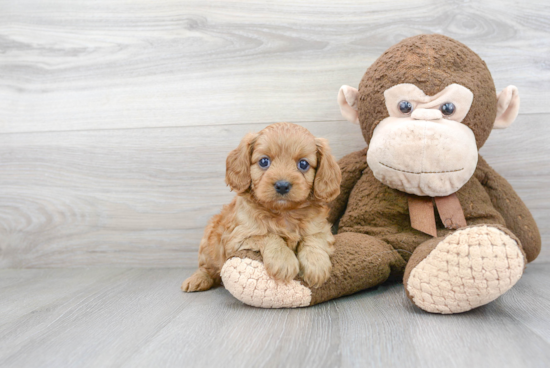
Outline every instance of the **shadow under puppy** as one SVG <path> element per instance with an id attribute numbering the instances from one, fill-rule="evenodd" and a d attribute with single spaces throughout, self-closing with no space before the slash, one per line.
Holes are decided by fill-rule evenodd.
<path id="1" fill-rule="evenodd" d="M 288 282 L 300 274 L 306 283 L 313 287 L 321 286 L 329 277 L 332 265 L 330 259 L 333 250 L 334 238 L 331 232 L 331 225 L 327 222 L 328 210 L 326 203 L 332 201 L 340 192 L 341 171 L 325 139 L 315 137 L 305 128 L 291 123 L 279 123 L 268 126 L 258 133 L 249 133 L 242 140 L 238 147 L 228 155 L 226 163 L 226 182 L 237 195 L 229 205 L 225 205 L 220 214 L 213 216 L 206 228 L 199 249 L 199 269 L 181 285 L 182 290 L 187 292 L 207 290 L 221 283 L 220 271 L 226 260 L 241 250 L 260 251 L 267 273 L 275 279 Z"/>

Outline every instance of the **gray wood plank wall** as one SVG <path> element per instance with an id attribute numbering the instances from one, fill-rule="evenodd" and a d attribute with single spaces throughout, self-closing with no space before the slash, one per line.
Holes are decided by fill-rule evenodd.
<path id="1" fill-rule="evenodd" d="M 520 116 L 510 129 L 494 132 L 482 152 L 490 164 L 512 183 L 534 214 L 543 235 L 543 252 L 538 262 L 550 260 L 550 142 L 550 2 L 546 1 L 317 1 L 313 3 L 286 1 L 217 1 L 148 0 L 124 1 L 0 0 L 0 267 L 156 266 L 194 266 L 202 230 L 209 218 L 234 196 L 224 184 L 225 157 L 245 133 L 281 120 L 302 124 L 316 135 L 328 138 L 337 158 L 365 146 L 358 128 L 342 120 L 334 98 L 341 84 L 357 86 L 366 68 L 389 46 L 408 36 L 424 33 L 442 33 L 466 43 L 487 62 L 499 90 L 510 84 L 518 86 L 522 100 Z"/>

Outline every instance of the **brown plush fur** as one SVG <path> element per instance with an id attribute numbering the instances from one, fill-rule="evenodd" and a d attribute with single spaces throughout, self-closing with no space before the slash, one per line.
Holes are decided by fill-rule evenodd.
<path id="1" fill-rule="evenodd" d="M 435 95 L 449 85 L 455 83 L 462 85 L 472 91 L 474 95 L 474 100 L 468 114 L 462 123 L 468 126 L 474 132 L 478 148 L 482 147 L 491 132 L 496 115 L 497 102 L 495 86 L 491 75 L 484 61 L 464 44 L 445 36 L 444 35 L 422 35 L 408 38 L 391 47 L 380 56 L 368 69 L 360 83 L 359 90 L 360 95 L 358 105 L 359 118 L 364 138 L 368 144 L 377 125 L 389 115 L 385 104 L 384 91 L 397 84 L 408 83 L 415 85 L 428 95 Z"/>
<path id="2" fill-rule="evenodd" d="M 220 270 L 226 260 L 242 249 L 258 251 L 262 254 L 267 272 L 276 279 L 287 281 L 292 280 L 299 272 L 310 286 L 319 286 L 329 277 L 331 268 L 330 256 L 334 239 L 327 221 L 328 209 L 326 203 L 338 195 L 341 176 L 339 168 L 330 151 L 326 140 L 315 137 L 305 128 L 290 123 L 280 123 L 269 126 L 260 132 L 247 134 L 237 148 L 228 155 L 226 167 L 226 183 L 238 194 L 230 204 L 223 207 L 221 213 L 213 217 L 207 227 L 199 248 L 199 269 L 181 285 L 183 291 L 197 291 L 206 290 L 220 283 Z M 288 181 L 292 186 L 289 192 L 283 195 L 276 192 L 274 185 L 279 180 Z M 305 172 L 298 170 L 297 163 L 305 158 L 311 167 Z M 271 165 L 266 169 L 260 167 L 257 161 L 266 156 L 271 160 Z"/>
<path id="3" fill-rule="evenodd" d="M 348 232 L 354 232 L 368 234 L 376 237 L 390 244 L 397 250 L 403 250 L 403 256 L 406 260 L 419 244 L 432 238 L 430 235 L 421 232 L 412 228 L 409 214 L 408 197 L 406 193 L 387 187 L 375 178 L 370 168 L 366 168 L 352 191 L 347 204 L 347 208 L 339 223 L 339 233 Z M 467 223 L 471 225 L 478 224 L 489 224 L 504 225 L 505 221 L 502 216 L 494 207 L 489 196 L 475 175 L 456 193 L 462 206 Z M 438 237 L 447 235 L 453 231 L 445 228 L 436 211 L 436 221 Z M 347 166 L 343 159 L 340 163 L 343 167 Z M 341 198 L 340 196 L 331 207 L 336 205 Z M 334 211 L 331 215 L 331 219 L 337 215 Z"/>
<path id="4" fill-rule="evenodd" d="M 388 88 L 399 83 L 413 83 L 429 95 L 436 94 L 450 84 L 457 83 L 469 88 L 475 95 L 470 111 L 463 121 L 474 132 L 478 148 L 482 146 L 488 137 L 496 115 L 496 95 L 493 81 L 485 63 L 471 50 L 459 42 L 440 35 L 421 35 L 404 40 L 386 51 L 367 71 L 360 84 L 360 99 L 358 103 L 359 118 L 365 140 L 369 142 L 378 123 L 388 116 L 383 93 Z M 335 254 L 333 258 L 334 268 L 338 267 L 335 259 L 342 258 L 349 269 L 354 269 L 362 262 L 345 255 L 350 252 L 349 240 L 341 243 L 340 236 L 345 235 L 348 239 L 352 233 L 368 235 L 391 246 L 398 255 L 407 263 L 413 254 L 415 263 L 407 266 L 408 270 L 425 258 L 438 241 L 433 238 L 411 227 L 408 205 L 407 194 L 386 186 L 376 179 L 366 163 L 366 149 L 348 155 L 339 161 L 342 172 L 341 193 L 330 205 L 329 221 L 338 223 Z M 470 180 L 456 193 L 461 205 L 468 225 L 492 225 L 512 235 L 523 250 L 528 263 L 533 261 L 540 252 L 541 240 L 537 225 L 529 211 L 508 182 L 497 173 L 479 156 L 477 168 Z M 373 282 L 365 282 L 360 288 L 336 275 L 325 284 L 340 283 L 342 292 L 351 293 L 371 286 Z M 373 279 L 384 280 L 390 276 L 386 268 L 377 266 L 362 270 Z M 313 291 L 313 299 L 319 302 L 331 299 L 335 295 L 331 290 L 323 288 Z M 436 211 L 437 237 L 439 241 L 454 230 L 445 229 Z M 354 248 L 371 249 L 370 240 L 355 243 Z M 402 274 L 406 283 L 408 274 Z"/>

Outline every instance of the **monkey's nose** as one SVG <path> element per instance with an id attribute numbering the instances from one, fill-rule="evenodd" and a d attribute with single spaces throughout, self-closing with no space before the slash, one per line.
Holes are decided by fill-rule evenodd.
<path id="1" fill-rule="evenodd" d="M 417 120 L 437 120 L 442 119 L 442 114 L 440 110 L 434 109 L 427 109 L 419 108 L 412 111 L 411 118 Z"/>
<path id="2" fill-rule="evenodd" d="M 292 186 L 289 182 L 285 181 L 277 181 L 274 185 L 276 192 L 282 195 L 287 194 L 290 190 Z"/>

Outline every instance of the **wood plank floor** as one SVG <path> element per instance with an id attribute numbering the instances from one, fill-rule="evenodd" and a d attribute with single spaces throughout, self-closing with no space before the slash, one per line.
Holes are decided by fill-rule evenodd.
<path id="1" fill-rule="evenodd" d="M 246 306 L 237 301 L 223 288 L 192 294 L 181 293 L 178 285 L 194 270 L 170 268 L 50 269 L 0 270 L 0 367 L 332 367 L 550 367 L 550 264 L 540 263 L 528 266 L 524 276 L 512 290 L 491 304 L 464 314 L 446 316 L 429 314 L 416 309 L 406 298 L 402 284 L 391 284 L 309 308 L 290 310 L 264 310 Z"/>

